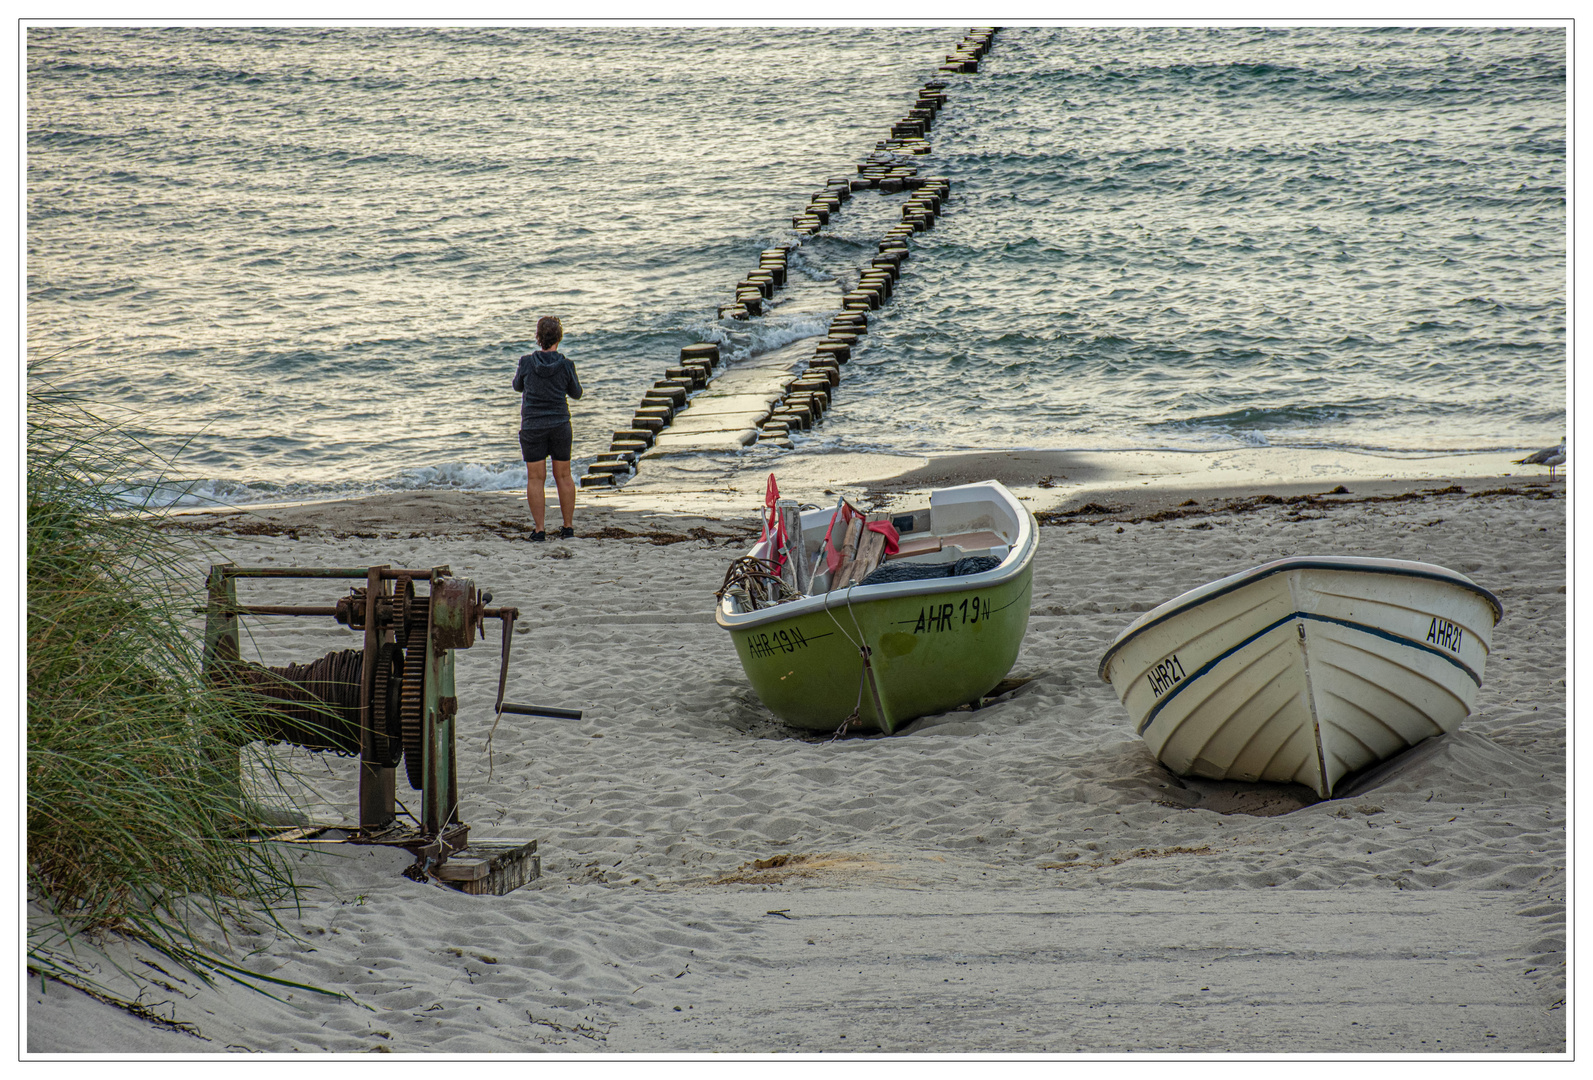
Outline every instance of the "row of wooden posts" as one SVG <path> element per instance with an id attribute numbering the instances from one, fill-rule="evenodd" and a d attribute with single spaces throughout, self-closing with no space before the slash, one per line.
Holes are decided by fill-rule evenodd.
<path id="1" fill-rule="evenodd" d="M 989 51 L 998 27 L 984 27 L 971 30 L 952 54 L 948 55 L 939 70 L 943 72 L 961 72 L 970 73 L 977 72 L 979 62 Z"/>
<path id="2" fill-rule="evenodd" d="M 889 194 L 906 190 L 913 193 L 903 205 L 901 221 L 886 234 L 856 287 L 842 297 L 842 309 L 832 320 L 827 336 L 818 343 L 806 369 L 786 386 L 783 396 L 760 425 L 759 439 L 788 447 L 790 432 L 809 429 L 829 409 L 844 366 L 868 327 L 868 314 L 889 300 L 909 254 L 909 239 L 933 226 L 950 194 L 950 179 L 940 176 L 920 177 L 905 155 L 928 154 L 931 148 L 926 136 L 938 111 L 947 103 L 944 81 L 925 82 L 907 116 L 892 125 L 891 138 L 877 142 L 875 151 L 857 165 L 857 176 L 832 177 L 791 222 L 800 237 L 814 236 L 856 191 L 873 188 Z M 629 476 L 660 433 L 687 404 L 692 393 L 708 386 L 721 362 L 719 345 L 708 342 L 684 346 L 678 363 L 643 396 L 630 428 L 616 431 L 608 451 L 599 455 L 581 479 L 582 487 L 611 486 Z M 788 280 L 790 252 L 800 246 L 800 240 L 762 251 L 757 268 L 737 284 L 734 301 L 719 308 L 719 318 L 742 320 L 763 315 L 764 305 Z M 942 71 L 976 71 L 998 27 L 972 30 L 941 67 Z"/>
<path id="3" fill-rule="evenodd" d="M 811 428 L 828 408 L 841 380 L 841 366 L 849 362 L 860 338 L 867 333 L 869 313 L 882 307 L 892 297 L 904 263 L 910 258 L 909 241 L 912 236 L 931 227 L 950 195 L 950 180 L 944 177 L 920 177 L 913 173 L 900 176 L 915 192 L 902 206 L 902 220 L 879 241 L 876 255 L 861 273 L 856 286 L 842 297 L 842 310 L 833 317 L 827 336 L 817 343 L 804 375 L 793 383 L 781 403 L 760 426 L 760 440 L 788 446 L 791 431 Z"/>

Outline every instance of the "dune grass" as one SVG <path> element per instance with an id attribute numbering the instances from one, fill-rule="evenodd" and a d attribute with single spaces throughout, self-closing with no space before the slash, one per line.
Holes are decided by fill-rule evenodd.
<path id="1" fill-rule="evenodd" d="M 71 395 L 45 388 L 29 389 L 27 443 L 27 573 L 26 872 L 30 901 L 49 918 L 28 921 L 29 968 L 93 992 L 70 959 L 76 941 L 110 932 L 151 945 L 205 980 L 227 977 L 257 987 L 273 982 L 215 956 L 207 941 L 231 914 L 275 918 L 299 897 L 288 859 L 279 845 L 248 842 L 252 826 L 238 787 L 237 748 L 250 740 L 254 714 L 246 697 L 205 682 L 193 607 L 205 602 L 193 555 L 157 528 L 160 512 L 129 498 L 127 478 L 170 476 L 166 461 L 123 429 L 96 416 Z"/>

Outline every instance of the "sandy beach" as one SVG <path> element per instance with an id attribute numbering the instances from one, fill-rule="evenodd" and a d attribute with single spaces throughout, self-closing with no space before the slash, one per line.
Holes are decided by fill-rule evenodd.
<path id="1" fill-rule="evenodd" d="M 448 566 L 522 612 L 506 689 L 509 699 L 585 710 L 579 722 L 505 715 L 487 752 L 498 673 L 497 629 L 458 658 L 461 812 L 476 836 L 539 841 L 543 876 L 507 896 L 472 896 L 400 876 L 406 853 L 340 845 L 302 846 L 305 903 L 282 918 L 292 936 L 252 923 L 215 931 L 216 947 L 258 973 L 347 993 L 347 998 L 196 984 L 113 941 L 80 957 L 86 972 L 169 1023 L 154 1023 L 60 985 L 26 979 L 27 1051 L 34 1054 L 417 1053 L 1157 1053 L 1561 1054 L 1566 1053 L 1567 484 L 1509 464 L 1505 456 L 1410 460 L 1243 451 L 1220 455 L 982 455 L 929 459 L 806 453 L 695 457 L 652 469 L 614 494 L 580 495 L 576 540 L 531 545 L 523 495 L 439 491 L 182 516 L 174 526 L 199 546 L 193 565 Z M 1138 614 L 1200 584 L 1281 556 L 1323 553 L 1414 559 L 1448 566 L 1495 593 L 1505 605 L 1475 710 L 1458 731 L 1427 742 L 1325 802 L 1299 787 L 1179 780 L 1155 761 L 1096 667 L 1104 648 Z M 932 486 L 997 477 L 1026 499 L 1041 523 L 1029 628 L 1010 680 L 980 706 L 920 719 L 895 736 L 828 740 L 782 727 L 757 701 L 710 609 L 727 565 L 754 537 L 764 478 L 773 469 L 787 496 L 828 505 L 843 491 L 872 508 L 906 504 Z M 298 767 L 300 809 L 318 824 L 349 821 L 356 800 L 353 760 L 274 749 Z M 356 640 L 329 618 L 258 617 L 250 625 L 259 660 L 305 662 Z M 303 582 L 254 588 L 248 596 L 329 604 L 343 586 Z"/>

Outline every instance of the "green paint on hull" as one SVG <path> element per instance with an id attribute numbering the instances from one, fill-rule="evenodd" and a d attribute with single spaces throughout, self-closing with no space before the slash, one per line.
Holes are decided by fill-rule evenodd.
<path id="1" fill-rule="evenodd" d="M 889 732 L 918 717 L 942 712 L 978 699 L 1005 678 L 1016 659 L 1027 626 L 1032 589 L 1032 564 L 995 585 L 953 591 L 862 600 L 855 591 L 849 605 L 842 590 L 829 595 L 831 607 L 748 628 L 727 627 L 751 684 L 766 706 L 787 724 L 832 732 L 857 708 L 863 726 Z M 886 715 L 882 724 L 866 682 L 858 644 L 869 645 L 877 690 Z"/>

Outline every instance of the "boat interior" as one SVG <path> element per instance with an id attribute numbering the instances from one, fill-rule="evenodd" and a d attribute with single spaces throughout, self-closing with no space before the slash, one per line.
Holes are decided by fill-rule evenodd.
<path id="1" fill-rule="evenodd" d="M 733 565 L 720 592 L 727 614 L 737 614 L 851 587 L 967 575 L 997 569 L 1021 540 L 1025 513 L 999 485 L 989 482 L 932 491 L 929 506 L 887 512 L 863 512 L 849 504 L 800 511 L 801 556 L 793 550 L 777 580 L 772 566 L 749 556 Z M 896 532 L 898 550 L 887 555 L 886 533 L 868 528 L 875 523 L 886 523 Z M 823 554 L 827 532 L 841 559 L 832 573 Z M 787 526 L 791 535 L 798 531 L 795 516 Z"/>
<path id="2" fill-rule="evenodd" d="M 867 515 L 867 520 L 889 522 L 898 533 L 898 552 L 885 555 L 883 537 L 876 533 L 859 536 L 849 547 L 845 536 L 839 545 L 843 558 L 832 577 L 820 555 L 829 521 L 827 514 L 815 528 L 808 528 L 804 519 L 804 550 L 810 566 L 815 568 L 808 591 L 810 595 L 860 583 L 883 565 L 945 566 L 973 557 L 1004 559 L 1016 538 L 1014 529 L 999 531 L 990 527 L 972 528 L 955 514 L 943 513 L 944 522 L 937 524 L 933 506 L 895 513 Z"/>
<path id="3" fill-rule="evenodd" d="M 781 565 L 758 557 L 758 548 L 732 564 L 718 593 L 726 615 L 737 615 L 861 585 L 887 585 L 930 578 L 963 577 L 996 569 L 1023 541 L 1027 514 L 998 483 L 987 481 L 930 492 L 929 506 L 871 514 L 847 503 L 798 511 L 794 503 L 787 503 L 787 535 L 801 535 L 801 548 L 795 545 Z M 886 530 L 869 529 L 881 521 L 897 534 L 897 551 L 886 555 Z M 832 573 L 825 557 L 826 534 L 841 557 Z"/>

